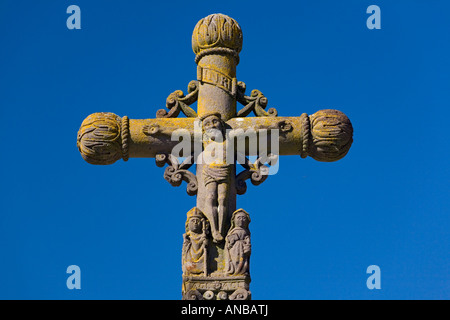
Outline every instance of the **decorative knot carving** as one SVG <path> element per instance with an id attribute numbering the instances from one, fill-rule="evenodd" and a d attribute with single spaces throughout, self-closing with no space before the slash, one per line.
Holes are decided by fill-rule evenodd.
<path id="1" fill-rule="evenodd" d="M 303 113 L 300 118 L 301 118 L 301 123 L 302 143 L 300 154 L 301 158 L 305 158 L 308 156 L 311 142 L 311 138 L 310 121 L 309 116 L 305 113 Z"/>
<path id="2" fill-rule="evenodd" d="M 122 148 L 122 157 L 124 161 L 128 161 L 129 157 L 129 138 L 130 134 L 129 127 L 129 119 L 127 116 L 123 116 L 121 120 L 121 128 Z"/>

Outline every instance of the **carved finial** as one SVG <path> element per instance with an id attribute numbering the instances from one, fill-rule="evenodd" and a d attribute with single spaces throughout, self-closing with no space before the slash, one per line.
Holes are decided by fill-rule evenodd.
<path id="1" fill-rule="evenodd" d="M 128 141 L 129 133 L 127 117 L 121 118 L 113 113 L 95 113 L 88 116 L 82 123 L 77 136 L 77 146 L 84 160 L 91 164 L 102 165 L 106 165 L 111 164 L 122 158 L 128 161 Z"/>
<path id="2" fill-rule="evenodd" d="M 208 54 L 219 53 L 226 53 L 233 54 L 238 59 L 238 55 L 242 48 L 243 36 L 242 31 L 238 23 L 233 19 L 223 14 L 212 14 L 200 20 L 195 27 L 192 37 L 192 46 L 193 50 L 196 55 L 196 62 L 198 63 L 202 57 Z"/>
<path id="3" fill-rule="evenodd" d="M 345 114 L 337 110 L 328 109 L 321 110 L 308 117 L 304 117 L 302 129 L 303 137 L 303 149 L 301 153 L 302 157 L 310 156 L 316 160 L 326 162 L 336 161 L 344 157 L 351 147 L 353 140 L 353 128 L 351 122 Z"/>

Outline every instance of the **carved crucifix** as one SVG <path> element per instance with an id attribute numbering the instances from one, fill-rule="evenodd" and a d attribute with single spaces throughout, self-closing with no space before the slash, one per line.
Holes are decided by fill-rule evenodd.
<path id="1" fill-rule="evenodd" d="M 182 251 L 182 269 L 183 273 L 182 294 L 183 299 L 250 299 L 250 262 L 251 246 L 249 225 L 251 220 L 247 211 L 236 208 L 236 195 L 246 193 L 246 179 L 257 185 L 263 182 L 268 176 L 268 164 L 273 164 L 278 155 L 299 155 L 303 158 L 309 156 L 319 161 L 329 162 L 338 160 L 346 155 L 352 143 L 353 128 L 350 121 L 342 112 L 335 110 L 321 110 L 310 116 L 304 113 L 297 117 L 280 117 L 274 108 L 266 109 L 269 100 L 259 91 L 254 89 L 248 97 L 245 93 L 246 85 L 236 79 L 236 72 L 243 39 L 241 28 L 235 20 L 223 14 L 214 14 L 200 20 L 195 27 L 192 38 L 192 45 L 197 66 L 197 79 L 189 83 L 186 96 L 180 89 L 170 94 L 166 101 L 166 109 L 158 110 L 154 119 L 135 120 L 109 113 L 94 113 L 84 120 L 78 133 L 77 146 L 83 158 L 91 164 L 106 165 L 121 159 L 144 157 L 155 158 L 159 168 L 167 165 L 163 177 L 174 186 L 180 186 L 183 180 L 187 183 L 187 194 L 197 197 L 196 206 L 188 211 Z M 174 153 L 180 142 L 176 134 L 181 128 L 187 135 L 189 148 L 178 154 Z M 250 131 L 254 134 L 254 139 L 245 139 Z M 190 107 L 197 101 L 197 112 Z M 242 148 L 235 146 L 244 140 Z M 195 174 L 189 170 L 195 164 Z M 252 111 L 256 117 L 247 117 Z M 237 102 L 243 105 L 238 111 Z M 249 160 L 252 156 L 257 158 L 253 162 Z"/>

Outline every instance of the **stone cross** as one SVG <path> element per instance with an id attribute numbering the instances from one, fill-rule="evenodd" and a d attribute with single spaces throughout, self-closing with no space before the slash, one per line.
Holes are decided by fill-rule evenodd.
<path id="1" fill-rule="evenodd" d="M 255 186 L 267 179 L 269 164 L 275 163 L 278 155 L 299 155 L 303 158 L 309 156 L 319 161 L 329 162 L 338 160 L 346 155 L 352 143 L 353 128 L 350 121 L 342 112 L 335 110 L 321 110 L 310 116 L 304 113 L 297 117 L 279 117 L 275 108 L 266 109 L 269 100 L 258 90 L 253 90 L 249 95 L 245 95 L 246 85 L 235 77 L 243 40 L 241 28 L 235 20 L 223 14 L 212 14 L 200 20 L 195 27 L 192 38 L 192 45 L 197 66 L 197 79 L 189 83 L 186 96 L 180 89 L 167 96 L 166 109 L 158 110 L 154 119 L 135 120 L 109 113 L 93 113 L 83 121 L 77 137 L 77 146 L 83 158 L 89 163 L 99 165 L 109 165 L 120 159 L 127 161 L 131 158 L 155 158 L 158 167 L 166 166 L 164 178 L 174 186 L 180 186 L 183 180 L 187 183 L 187 194 L 197 197 L 196 206 L 187 212 L 186 227 L 182 249 L 182 299 L 220 299 L 241 300 L 250 299 L 250 262 L 251 246 L 249 226 L 251 220 L 249 213 L 236 207 L 236 194 L 245 194 L 248 179 Z M 173 151 L 180 146 L 180 129 L 187 137 L 189 146 L 176 155 Z M 197 101 L 197 112 L 190 106 Z M 195 174 L 189 170 L 195 164 Z M 256 117 L 247 117 L 252 111 Z M 256 161 L 250 161 L 249 157 L 256 157 Z M 237 102 L 243 106 L 238 111 Z M 249 137 L 249 132 L 253 133 L 253 140 Z M 242 171 L 238 173 L 238 164 Z"/>

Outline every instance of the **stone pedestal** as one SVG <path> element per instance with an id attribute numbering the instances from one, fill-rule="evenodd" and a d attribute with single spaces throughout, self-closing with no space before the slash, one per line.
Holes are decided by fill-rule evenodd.
<path id="1" fill-rule="evenodd" d="M 248 300 L 251 298 L 251 294 L 249 290 L 250 276 L 246 275 L 240 276 L 230 276 L 226 277 L 214 276 L 183 276 L 183 300 Z"/>

